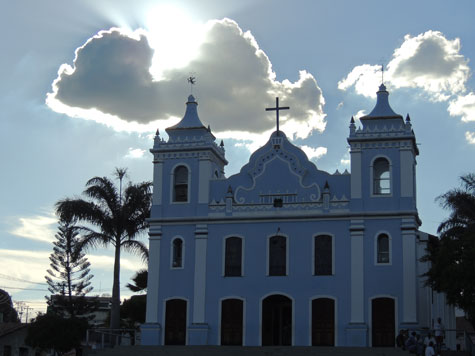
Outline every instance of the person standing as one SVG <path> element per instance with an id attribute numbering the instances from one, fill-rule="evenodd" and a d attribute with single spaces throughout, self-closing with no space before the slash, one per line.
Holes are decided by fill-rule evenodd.
<path id="1" fill-rule="evenodd" d="M 432 341 L 430 341 L 428 346 L 426 347 L 425 352 L 425 356 L 434 356 L 435 354 L 435 352 L 433 346 L 434 345 Z"/>
<path id="2" fill-rule="evenodd" d="M 443 342 L 445 329 L 444 325 L 443 325 L 440 316 L 437 320 L 437 322 L 434 327 L 434 332 L 437 345 L 437 351 L 440 353 Z"/>

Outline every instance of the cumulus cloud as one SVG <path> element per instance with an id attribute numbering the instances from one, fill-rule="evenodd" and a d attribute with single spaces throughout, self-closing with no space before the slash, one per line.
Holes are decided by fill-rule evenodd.
<path id="1" fill-rule="evenodd" d="M 448 110 L 451 116 L 460 116 L 463 122 L 475 121 L 475 93 L 471 92 L 466 95 L 460 95 L 455 99 L 451 101 L 449 105 Z"/>
<path id="2" fill-rule="evenodd" d="M 125 158 L 135 159 L 142 158 L 144 155 L 146 151 L 146 150 L 138 148 L 135 148 L 129 147 L 128 152 L 125 156 Z"/>
<path id="3" fill-rule="evenodd" d="M 446 100 L 452 95 L 465 91 L 465 85 L 470 73 L 467 60 L 460 52 L 460 42 L 458 38 L 452 40 L 448 39 L 439 31 L 428 31 L 414 37 L 406 35 L 401 46 L 395 50 L 384 74 L 384 81 L 387 86 L 398 88 L 415 88 L 422 89 L 432 99 L 441 101 Z M 338 83 L 339 89 L 346 90 L 353 87 L 358 94 L 374 98 L 376 89 L 381 82 L 381 65 L 364 64 L 355 67 L 347 76 Z"/>
<path id="4" fill-rule="evenodd" d="M 92 266 L 96 269 L 102 269 L 108 271 L 112 271 L 114 263 L 114 256 L 87 254 L 87 259 L 90 261 Z M 126 270 L 134 272 L 141 268 L 143 268 L 142 264 L 139 260 L 139 257 L 135 258 L 131 256 L 131 258 L 127 258 L 121 257 L 120 261 L 120 265 L 122 270 Z"/>
<path id="5" fill-rule="evenodd" d="M 317 160 L 323 156 L 327 153 L 327 148 L 325 147 L 318 147 L 316 148 L 310 147 L 306 145 L 299 146 L 305 153 L 310 160 Z"/>
<path id="6" fill-rule="evenodd" d="M 146 32 L 142 30 L 132 33 L 117 29 L 102 31 L 77 49 L 73 65 L 63 64 L 53 85 L 53 91 L 47 95 L 47 104 L 54 110 L 76 117 L 88 118 L 116 127 L 121 126 L 127 129 L 143 129 L 144 125 L 149 129 L 151 124 L 163 128 L 175 123 L 184 114 L 184 103 L 189 90 L 185 78 L 192 72 L 197 73 L 197 85 L 195 91 L 198 95 L 200 117 L 205 125 L 210 124 L 213 131 L 221 137 L 249 138 L 248 134 L 261 134 L 275 129 L 275 117 L 263 109 L 275 103 L 275 96 L 279 97 L 282 104 L 291 107 L 289 111 L 281 113 L 281 127 L 290 136 L 305 138 L 314 130 L 323 131 L 326 123 L 323 108 L 325 102 L 321 91 L 314 77 L 306 71 L 299 71 L 299 78 L 295 83 L 288 80 L 277 81 L 270 60 L 260 48 L 250 32 L 243 32 L 237 23 L 228 19 L 210 21 L 205 25 L 204 33 L 196 54 L 187 65 L 181 64 L 179 68 L 160 68 L 161 76 L 157 80 L 150 72 L 152 63 L 158 63 L 153 59 L 160 56 L 160 48 L 152 49 Z M 161 36 L 173 36 L 164 32 Z M 177 46 L 187 46 L 185 42 Z"/>
<path id="7" fill-rule="evenodd" d="M 465 136 L 468 143 L 473 144 L 475 145 L 475 132 L 471 132 L 467 131 L 466 133 L 465 131 Z"/>
<path id="8" fill-rule="evenodd" d="M 50 242 L 54 241 L 55 237 L 55 230 L 57 219 L 54 215 L 50 215 L 46 216 L 38 215 L 39 216 L 27 217 L 19 217 L 15 223 L 18 226 L 9 231 L 14 235 L 24 238 L 45 242 Z"/>
<path id="9" fill-rule="evenodd" d="M 384 74 L 384 83 L 390 88 L 414 88 L 430 100 L 448 102 L 448 111 L 451 116 L 459 116 L 463 122 L 475 121 L 475 92 L 467 92 L 466 84 L 470 74 L 470 70 L 467 59 L 460 53 L 461 45 L 458 37 L 452 40 L 448 39 L 439 31 L 428 31 L 414 37 L 406 35 L 401 46 L 395 50 Z M 369 97 L 374 97 L 377 87 L 381 81 L 381 66 L 364 64 L 354 67 L 349 74 L 338 83 L 338 88 L 342 90 L 354 88 L 355 93 Z M 468 136 L 466 135 L 467 142 L 472 143 Z"/>

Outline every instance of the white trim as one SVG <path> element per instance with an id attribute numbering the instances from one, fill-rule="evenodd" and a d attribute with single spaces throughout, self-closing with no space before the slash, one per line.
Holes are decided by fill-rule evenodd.
<path id="1" fill-rule="evenodd" d="M 338 298 L 330 295 L 315 295 L 310 297 L 309 302 L 309 346 L 312 346 L 312 311 L 313 313 L 312 304 L 313 300 L 318 299 L 326 298 L 328 299 L 332 299 L 334 302 L 334 347 L 338 346 L 338 341 L 337 343 L 338 337 Z"/>
<path id="2" fill-rule="evenodd" d="M 269 277 L 284 277 L 289 276 L 289 236 L 280 232 L 277 234 L 278 233 L 272 234 L 267 236 L 267 240 L 266 244 L 267 248 L 266 261 L 266 276 Z M 280 236 L 285 238 L 286 240 L 286 268 L 285 275 L 279 276 L 270 276 L 269 273 L 270 252 L 270 239 L 275 236 Z"/>
<path id="3" fill-rule="evenodd" d="M 224 300 L 233 299 L 237 299 L 242 301 L 243 303 L 243 308 L 242 313 L 243 317 L 242 324 L 243 322 L 242 331 L 242 346 L 245 346 L 246 326 L 246 299 L 243 297 L 231 295 L 232 296 L 226 296 L 219 299 L 219 303 L 218 324 L 218 345 L 222 346 L 221 345 L 221 333 L 222 311 L 222 303 Z"/>
<path id="4" fill-rule="evenodd" d="M 190 313 L 189 312 L 190 304 L 189 299 L 181 296 L 172 296 L 162 300 L 163 305 L 162 322 L 163 327 L 162 340 L 161 344 L 165 346 L 165 337 L 166 323 L 165 325 L 166 319 L 166 305 L 167 301 L 176 299 L 183 300 L 186 302 L 186 315 L 185 336 L 185 345 L 188 345 L 188 333 L 189 317 Z"/>
<path id="5" fill-rule="evenodd" d="M 242 277 L 245 275 L 244 272 L 244 255 L 245 239 L 243 235 L 239 234 L 229 234 L 224 237 L 222 245 L 222 277 L 237 277 L 235 276 L 225 276 L 225 268 L 226 248 L 226 241 L 227 239 L 232 237 L 236 237 L 241 239 L 241 273 L 240 277 Z"/>
<path id="6" fill-rule="evenodd" d="M 169 194 L 170 200 L 170 204 L 189 204 L 190 202 L 191 190 L 191 169 L 189 165 L 187 163 L 183 162 L 179 162 L 173 166 L 170 172 L 170 189 Z M 180 166 L 185 166 L 188 170 L 188 178 L 187 197 L 187 201 L 185 202 L 178 202 L 174 201 L 174 177 L 176 168 Z"/>
<path id="7" fill-rule="evenodd" d="M 369 298 L 368 301 L 369 305 L 368 306 L 368 335 L 369 347 L 373 347 L 372 344 L 372 302 L 374 299 L 383 298 L 389 298 L 394 300 L 394 323 L 395 321 L 394 330 L 394 341 L 399 332 L 398 327 L 398 301 L 397 297 L 391 295 L 383 294 L 378 294 L 380 295 L 375 295 Z"/>
<path id="8" fill-rule="evenodd" d="M 393 261 L 392 256 L 392 237 L 389 231 L 385 230 L 379 230 L 374 236 L 374 265 L 377 266 L 391 266 Z M 378 237 L 383 234 L 384 234 L 388 236 L 389 250 L 389 262 L 387 263 L 379 263 L 377 262 L 378 250 Z"/>
<path id="9" fill-rule="evenodd" d="M 259 335 L 258 346 L 262 346 L 262 324 L 263 304 L 263 300 L 270 296 L 277 295 L 281 295 L 286 297 L 290 299 L 291 300 L 292 312 L 292 335 L 291 346 L 294 346 L 295 330 L 295 303 L 294 298 L 290 295 L 286 293 L 278 291 L 273 291 L 271 292 L 266 294 L 260 298 L 259 305 Z"/>
<path id="10" fill-rule="evenodd" d="M 172 238 L 170 242 L 170 269 L 175 270 L 184 269 L 185 259 L 185 241 L 183 237 L 179 235 L 177 235 Z M 181 250 L 182 256 L 182 265 L 179 267 L 174 267 L 173 264 L 174 251 L 173 248 L 174 248 L 173 244 L 176 239 L 180 239 L 182 242 L 182 252 Z"/>
<path id="11" fill-rule="evenodd" d="M 315 272 L 315 241 L 316 237 L 321 236 L 330 236 L 332 241 L 332 269 L 330 277 L 335 275 L 335 236 L 333 233 L 325 232 L 320 232 L 313 235 L 312 236 L 312 244 L 311 257 L 312 255 L 311 262 L 312 260 L 311 267 L 311 275 L 317 277 L 324 277 L 329 275 L 316 275 Z"/>
<path id="12" fill-rule="evenodd" d="M 380 154 L 373 157 L 371 161 L 369 169 L 370 171 L 370 197 L 379 198 L 384 197 L 382 198 L 392 197 L 393 195 L 394 188 L 393 183 L 393 171 L 392 173 L 393 165 L 391 160 L 388 156 Z M 374 194 L 374 183 L 373 179 L 374 167 L 374 161 L 378 159 L 383 158 L 387 160 L 389 164 L 389 173 L 390 193 L 388 194 Z"/>

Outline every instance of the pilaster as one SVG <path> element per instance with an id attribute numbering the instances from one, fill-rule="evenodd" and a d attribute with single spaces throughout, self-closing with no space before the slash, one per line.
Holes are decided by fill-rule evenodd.
<path id="1" fill-rule="evenodd" d="M 206 277 L 206 262 L 207 242 L 208 234 L 207 225 L 203 224 L 197 224 L 195 232 L 195 258 L 194 279 L 193 320 L 193 324 L 201 324 L 205 322 L 205 299 Z"/>
<path id="2" fill-rule="evenodd" d="M 402 219 L 401 231 L 402 239 L 402 249 L 403 254 L 402 258 L 403 272 L 403 319 L 402 323 L 417 323 L 417 269 L 416 262 L 417 264 L 416 247 L 416 224 L 413 218 L 409 218 L 407 219 Z"/>
<path id="3" fill-rule="evenodd" d="M 357 149 L 352 147 L 350 152 L 351 164 L 351 199 L 362 199 L 362 156 L 361 149 Z"/>
<path id="4" fill-rule="evenodd" d="M 151 225 L 149 232 L 149 264 L 148 269 L 147 294 L 146 323 L 158 323 L 158 292 L 159 288 L 160 258 L 160 248 L 162 232 L 161 226 Z"/>
<path id="5" fill-rule="evenodd" d="M 364 247 L 364 220 L 351 220 L 350 230 L 351 250 L 351 312 L 350 323 L 364 323 Z"/>

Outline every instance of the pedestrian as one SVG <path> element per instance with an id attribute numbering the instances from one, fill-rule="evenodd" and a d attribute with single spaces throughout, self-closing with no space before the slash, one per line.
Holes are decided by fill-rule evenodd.
<path id="1" fill-rule="evenodd" d="M 432 341 L 431 341 L 427 347 L 426 346 L 425 352 L 425 356 L 434 356 L 435 354 L 434 348 L 433 347 L 434 345 Z"/>
<path id="2" fill-rule="evenodd" d="M 440 353 L 444 338 L 445 327 L 444 326 L 442 323 L 441 318 L 439 317 L 434 327 L 434 331 L 436 342 L 437 347 L 437 352 Z"/>
<path id="3" fill-rule="evenodd" d="M 430 331 L 429 331 L 427 335 L 424 339 L 424 343 L 425 347 L 429 346 L 429 343 L 432 342 L 434 346 L 436 344 L 436 340 Z"/>

